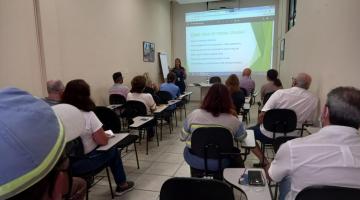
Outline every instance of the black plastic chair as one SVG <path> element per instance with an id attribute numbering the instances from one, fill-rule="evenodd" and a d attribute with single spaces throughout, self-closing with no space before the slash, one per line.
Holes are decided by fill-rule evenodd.
<path id="1" fill-rule="evenodd" d="M 212 76 L 214 77 L 210 77 L 209 82 L 211 84 L 221 83 L 221 78 L 218 76 Z"/>
<path id="2" fill-rule="evenodd" d="M 234 200 L 234 195 L 232 189 L 228 185 L 223 182 L 216 180 L 211 179 L 189 178 L 183 178 L 178 177 L 174 178 L 169 178 L 162 186 L 160 192 L 160 200 L 206 200 Z"/>
<path id="3" fill-rule="evenodd" d="M 271 109 L 266 112 L 264 116 L 263 123 L 264 128 L 268 131 L 272 132 L 273 133 L 273 137 L 272 143 L 261 143 L 262 154 L 265 155 L 265 150 L 266 146 L 272 146 L 274 149 L 275 153 L 276 153 L 280 146 L 282 144 L 289 140 L 296 138 L 297 137 L 290 137 L 286 134 L 292 132 L 297 129 L 296 128 L 297 124 L 297 118 L 296 114 L 293 110 L 287 109 Z M 275 199 L 277 198 L 278 186 L 276 183 L 275 188 Z M 261 163 L 262 166 L 264 163 L 265 156 L 263 156 Z M 276 137 L 276 134 L 280 134 L 284 136 L 282 136 Z"/>
<path id="4" fill-rule="evenodd" d="M 95 185 L 102 180 L 105 176 L 99 176 L 97 175 L 105 169 L 106 171 L 106 176 L 108 180 L 109 185 L 112 199 L 114 199 L 114 193 L 112 187 L 112 185 L 108 168 L 109 164 L 110 163 L 104 163 L 103 165 L 92 171 L 81 173 L 75 173 L 71 170 L 69 170 L 69 174 L 72 176 L 80 177 L 86 180 L 87 186 L 86 196 L 86 200 L 90 199 L 89 198 L 88 194 L 91 187 Z M 71 141 L 66 144 L 65 151 L 68 156 L 70 160 L 69 165 L 70 163 L 70 169 L 72 164 L 76 163 L 76 161 L 84 159 L 88 159 L 88 157 L 84 154 L 84 150 L 81 138 L 79 137 Z M 94 182 L 94 177 L 96 176 L 101 178 L 98 181 Z"/>
<path id="5" fill-rule="evenodd" d="M 237 114 L 240 114 L 241 113 L 241 109 L 242 109 L 245 102 L 245 96 L 242 91 L 237 91 L 239 92 L 236 92 L 231 95 L 233 103 L 236 109 Z"/>
<path id="6" fill-rule="evenodd" d="M 104 131 L 105 130 L 111 130 L 114 134 L 123 132 L 121 130 L 121 125 L 120 121 L 115 112 L 110 109 L 106 107 L 101 106 L 97 106 L 94 111 L 94 112 L 101 122 L 102 122 Z M 139 138 L 139 136 L 130 134 L 126 137 L 120 142 L 118 143 L 117 147 L 121 150 L 125 149 L 125 147 L 127 152 L 127 147 L 132 144 L 134 145 L 134 149 L 136 157 L 137 165 L 138 170 L 140 168 L 139 163 L 136 145 L 136 142 Z"/>
<path id="7" fill-rule="evenodd" d="M 163 112 L 159 119 L 161 120 L 161 133 L 160 137 L 162 141 L 162 119 L 169 119 L 169 124 L 170 134 L 172 130 L 172 116 L 175 116 L 176 127 L 177 125 L 177 121 L 176 108 L 176 104 L 174 108 L 167 108 L 165 112 Z M 158 91 L 156 95 L 158 96 L 160 100 L 160 104 L 168 104 L 168 101 L 173 100 L 172 95 L 167 91 Z"/>
<path id="8" fill-rule="evenodd" d="M 147 116 L 147 111 L 146 106 L 142 102 L 134 100 L 129 100 L 131 101 L 127 101 L 125 105 L 123 114 L 126 118 L 128 122 L 128 130 L 133 122 L 133 118 L 137 117 L 138 116 Z M 143 135 L 143 131 L 149 129 L 147 128 L 152 128 L 156 126 L 156 120 L 154 120 L 147 123 L 142 126 L 137 128 L 139 132 L 139 143 L 141 143 L 141 140 Z M 146 140 L 146 154 L 148 154 L 148 146 L 149 138 L 147 135 Z M 159 140 L 156 129 L 158 128 L 155 128 L 155 133 L 157 140 L 157 144 L 159 147 Z"/>
<path id="9" fill-rule="evenodd" d="M 222 179 L 222 175 L 223 169 L 227 166 L 222 166 L 222 160 L 231 156 L 238 155 L 241 160 L 241 153 L 234 153 L 233 136 L 231 132 L 227 129 L 222 127 L 202 127 L 195 129 L 191 136 L 191 147 L 190 152 L 195 155 L 204 159 L 204 169 L 197 169 L 190 166 L 191 174 L 192 177 L 198 177 L 211 176 L 217 179 Z M 209 171 L 208 166 L 207 159 L 218 159 L 218 171 Z"/>
<path id="10" fill-rule="evenodd" d="M 360 189 L 358 188 L 350 188 L 334 186 L 311 186 L 304 189 L 296 196 L 295 200 L 338 200 L 342 199 L 351 200 L 358 200 L 360 197 Z"/>
<path id="11" fill-rule="evenodd" d="M 126 98 L 123 96 L 119 94 L 111 94 L 109 97 L 109 103 L 110 105 L 117 104 L 125 104 L 126 102 Z"/>
<path id="12" fill-rule="evenodd" d="M 246 97 L 247 96 L 249 95 L 246 89 L 242 87 L 240 87 L 240 89 Z"/>

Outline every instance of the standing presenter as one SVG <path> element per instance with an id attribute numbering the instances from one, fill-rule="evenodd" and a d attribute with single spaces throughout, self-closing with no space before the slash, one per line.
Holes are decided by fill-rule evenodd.
<path id="1" fill-rule="evenodd" d="M 171 71 L 175 73 L 176 75 L 176 79 L 175 83 L 179 88 L 181 93 L 184 93 L 186 86 L 185 84 L 186 74 L 185 68 L 181 65 L 181 60 L 178 58 L 176 58 L 175 61 L 175 66 Z"/>

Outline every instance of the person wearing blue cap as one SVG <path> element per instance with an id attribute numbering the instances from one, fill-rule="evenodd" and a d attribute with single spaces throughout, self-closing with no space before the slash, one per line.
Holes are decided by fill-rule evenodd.
<path id="1" fill-rule="evenodd" d="M 79 178 L 73 178 L 73 189 L 69 193 L 70 184 L 66 171 L 68 167 L 68 160 L 63 151 L 66 142 L 77 136 L 75 131 L 72 137 L 65 137 L 65 133 L 70 133 L 74 126 L 67 126 L 70 124 L 62 124 L 61 119 L 57 117 L 51 107 L 41 100 L 24 91 L 14 88 L 8 88 L 0 90 L 0 156 L 1 160 L 0 171 L 0 199 L 19 200 L 21 199 L 58 200 L 62 199 L 64 195 L 68 193 L 71 199 L 83 199 L 86 191 L 86 185 L 85 181 Z M 77 122 L 77 127 L 81 124 Z M 75 130 L 81 130 L 81 127 Z"/>
<path id="2" fill-rule="evenodd" d="M 116 195 L 121 195 L 126 192 L 132 190 L 134 187 L 134 183 L 130 181 L 126 181 L 126 177 L 121 159 L 116 148 L 113 148 L 108 151 L 102 152 L 96 151 L 96 146 L 106 145 L 108 141 L 108 138 L 102 128 L 102 124 L 93 111 L 95 109 L 95 105 L 90 96 L 90 87 L 84 80 L 76 79 L 68 82 L 65 88 L 62 99 L 63 103 L 71 104 L 81 110 L 82 115 L 85 120 L 85 128 L 80 136 L 86 158 L 76 160 L 71 164 L 71 168 L 74 175 L 78 174 L 82 174 L 93 171 L 108 162 L 117 185 L 116 190 Z"/>

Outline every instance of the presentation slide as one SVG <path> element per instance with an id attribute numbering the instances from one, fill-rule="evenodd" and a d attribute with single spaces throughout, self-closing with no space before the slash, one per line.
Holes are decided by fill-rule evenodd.
<path id="1" fill-rule="evenodd" d="M 244 68 L 249 67 L 256 72 L 265 72 L 272 67 L 274 29 L 275 6 L 266 6 L 264 7 L 256 7 L 218 10 L 199 12 L 186 13 L 185 19 L 186 21 L 186 64 L 191 75 L 217 74 L 217 75 L 241 72 Z"/>

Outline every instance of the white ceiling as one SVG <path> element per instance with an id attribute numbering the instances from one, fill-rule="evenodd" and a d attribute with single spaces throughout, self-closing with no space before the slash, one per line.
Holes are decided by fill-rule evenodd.
<path id="1" fill-rule="evenodd" d="M 219 0 L 172 0 L 178 2 L 179 4 L 183 4 L 196 3 L 208 2 L 215 1 L 221 1 Z"/>

